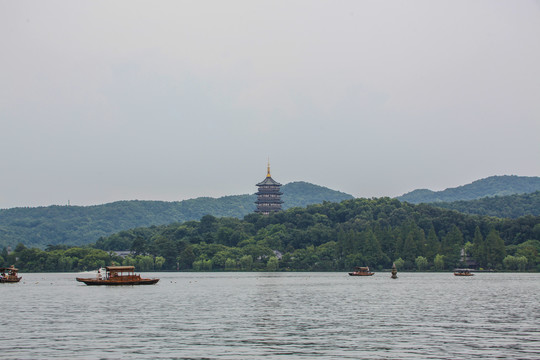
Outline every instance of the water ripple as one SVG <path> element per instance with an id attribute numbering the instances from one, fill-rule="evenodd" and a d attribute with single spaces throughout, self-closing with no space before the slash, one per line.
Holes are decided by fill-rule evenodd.
<path id="1" fill-rule="evenodd" d="M 126 287 L 87 287 L 74 281 L 75 274 L 23 274 L 25 282 L 0 287 L 4 299 L 10 299 L 8 316 L 0 317 L 0 325 L 6 332 L 0 344 L 2 359 L 70 358 L 101 359 L 314 359 L 470 359 L 503 358 L 537 359 L 540 352 L 540 331 L 537 326 L 540 313 L 537 297 L 540 292 L 540 274 L 478 274 L 473 278 L 456 278 L 451 274 L 401 273 L 399 280 L 391 280 L 387 274 L 379 273 L 369 278 L 353 278 L 341 273 L 166 273 L 149 275 L 163 278 L 156 286 Z"/>

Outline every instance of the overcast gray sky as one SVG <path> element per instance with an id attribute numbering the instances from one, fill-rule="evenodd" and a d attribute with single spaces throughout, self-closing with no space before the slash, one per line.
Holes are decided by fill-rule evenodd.
<path id="1" fill-rule="evenodd" d="M 540 2 L 532 0 L 370 1 L 347 0 L 227 1 L 20 1 L 0 1 L 0 208 L 59 204 L 88 205 L 135 199 L 175 201 L 202 196 L 216 197 L 256 192 L 255 184 L 265 178 L 267 157 L 271 162 L 273 178 L 279 182 L 306 181 L 362 197 L 397 196 L 420 187 L 439 191 L 493 175 L 540 176 Z"/>

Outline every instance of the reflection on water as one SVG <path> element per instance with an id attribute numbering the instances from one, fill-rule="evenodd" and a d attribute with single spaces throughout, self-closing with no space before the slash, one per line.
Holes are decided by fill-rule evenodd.
<path id="1" fill-rule="evenodd" d="M 24 274 L 21 283 L 0 285 L 5 315 L 0 318 L 0 326 L 5 331 L 0 342 L 0 358 L 7 359 L 64 358 L 243 359 L 276 358 L 377 359 L 446 359 L 503 358 L 537 359 L 540 352 L 540 307 L 537 298 L 540 293 L 540 274 L 502 274 L 480 273 L 473 277 L 455 277 L 450 273 L 400 273 L 398 280 L 392 280 L 389 273 L 378 273 L 371 277 L 350 277 L 345 273 L 162 273 L 144 275 L 160 277 L 162 281 L 152 286 L 104 287 L 89 287 L 75 281 L 75 274 Z"/>

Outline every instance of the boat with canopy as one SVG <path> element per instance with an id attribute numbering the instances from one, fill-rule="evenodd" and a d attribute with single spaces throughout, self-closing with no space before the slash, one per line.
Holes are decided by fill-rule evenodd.
<path id="1" fill-rule="evenodd" d="M 454 271 L 454 275 L 457 276 L 474 276 L 474 275 L 471 271 L 471 269 L 455 269 Z"/>
<path id="2" fill-rule="evenodd" d="M 141 278 L 140 274 L 135 274 L 135 266 L 108 266 L 103 269 L 98 270 L 97 276 L 94 278 L 83 278 L 77 277 L 76 280 L 84 283 L 87 285 L 150 285 L 155 284 L 160 280 L 157 278 Z"/>
<path id="3" fill-rule="evenodd" d="M 353 272 L 349 272 L 349 275 L 352 276 L 370 276 L 374 275 L 374 273 L 370 271 L 369 267 L 355 267 L 355 269 Z"/>
<path id="4" fill-rule="evenodd" d="M 18 276 L 18 269 L 16 269 L 13 264 L 11 267 L 6 267 L 0 268 L 0 283 L 14 283 L 18 282 L 23 278 L 20 276 Z"/>

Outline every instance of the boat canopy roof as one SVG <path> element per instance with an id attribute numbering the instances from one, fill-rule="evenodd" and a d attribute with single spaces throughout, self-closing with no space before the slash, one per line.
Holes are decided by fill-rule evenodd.
<path id="1" fill-rule="evenodd" d="M 12 266 L 10 267 L 4 267 L 0 268 L 0 271 L 7 271 L 5 270 L 13 271 L 17 271 L 20 269 L 15 268 Z"/>
<path id="2" fill-rule="evenodd" d="M 469 272 L 474 270 L 465 268 L 463 269 L 454 269 L 455 272 Z"/>
<path id="3" fill-rule="evenodd" d="M 108 266 L 104 268 L 108 271 L 134 271 L 135 269 L 135 267 L 133 266 Z"/>

